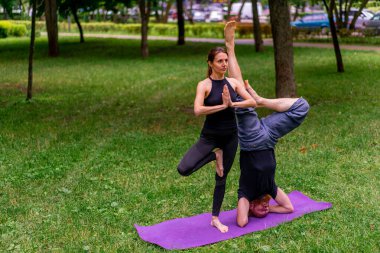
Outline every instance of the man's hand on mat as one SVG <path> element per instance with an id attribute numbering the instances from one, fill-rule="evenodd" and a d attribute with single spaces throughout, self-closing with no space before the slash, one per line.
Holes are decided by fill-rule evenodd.
<path id="1" fill-rule="evenodd" d="M 219 177 L 223 177 L 223 170 L 224 172 L 223 163 L 223 150 L 221 149 L 219 149 L 215 151 L 216 159 L 216 173 L 217 173 Z"/>
<path id="2" fill-rule="evenodd" d="M 218 218 L 218 217 L 213 216 L 212 218 L 211 225 L 218 229 L 220 232 L 224 233 L 228 232 L 228 227 L 222 224 Z"/>

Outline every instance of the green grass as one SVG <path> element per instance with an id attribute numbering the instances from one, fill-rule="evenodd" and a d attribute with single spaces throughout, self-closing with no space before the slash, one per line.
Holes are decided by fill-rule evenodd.
<path id="1" fill-rule="evenodd" d="M 198 138 L 203 119 L 195 117 L 191 111 L 197 82 L 206 76 L 206 55 L 212 44 L 190 43 L 183 47 L 175 46 L 175 42 L 149 41 L 151 57 L 143 61 L 139 54 L 139 41 L 103 39 L 88 39 L 85 44 L 78 44 L 75 38 L 60 38 L 60 58 L 47 58 L 47 39 L 38 38 L 36 48 L 34 82 L 34 100 L 25 103 L 25 90 L 27 79 L 28 39 L 6 39 L 0 41 L 0 222 L 0 251 L 31 252 L 164 252 L 161 248 L 140 240 L 132 224 L 149 225 L 169 219 L 199 214 L 211 210 L 214 169 L 211 164 L 189 177 L 181 177 L 175 168 L 185 152 Z M 281 140 L 277 146 L 277 184 L 287 191 L 298 190 L 317 200 L 333 202 L 333 209 L 311 214 L 271 229 L 188 251 L 197 252 L 379 252 L 380 246 L 379 219 L 380 215 L 379 110 L 379 84 L 380 54 L 372 52 L 343 51 L 346 73 L 337 74 L 333 50 L 295 48 L 295 66 L 298 94 L 306 98 L 311 105 L 311 111 L 302 126 Z M 237 53 L 243 72 L 262 96 L 274 97 L 274 74 L 273 49 L 267 48 L 263 54 L 255 54 L 252 46 L 238 46 Z M 239 167 L 237 158 L 229 176 L 223 210 L 236 208 Z M 261 110 L 259 115 L 266 116 L 269 111 Z"/>

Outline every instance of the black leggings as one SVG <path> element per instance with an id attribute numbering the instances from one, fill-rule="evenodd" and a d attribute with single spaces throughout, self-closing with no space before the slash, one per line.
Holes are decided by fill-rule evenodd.
<path id="1" fill-rule="evenodd" d="M 216 173 L 215 178 L 216 182 L 214 191 L 212 213 L 213 216 L 218 216 L 219 214 L 224 197 L 226 184 L 226 178 L 232 166 L 235 156 L 238 144 L 237 132 L 228 135 L 210 134 L 202 133 L 197 143 L 192 146 L 184 156 L 178 166 L 178 171 L 182 176 L 187 176 L 196 171 L 204 165 L 216 159 L 215 153 L 212 151 L 216 148 L 219 148 L 223 150 L 223 166 L 224 168 L 223 177 L 219 177 Z"/>

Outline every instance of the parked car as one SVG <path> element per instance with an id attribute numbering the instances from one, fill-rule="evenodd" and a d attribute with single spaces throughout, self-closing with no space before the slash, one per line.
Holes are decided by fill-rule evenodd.
<path id="1" fill-rule="evenodd" d="M 210 12 L 209 21 L 212 22 L 220 22 L 224 20 L 223 15 L 223 13 L 219 11 L 212 11 Z"/>
<path id="2" fill-rule="evenodd" d="M 355 25 L 355 29 L 364 29 L 367 22 L 369 20 L 373 17 L 374 13 L 368 10 L 362 10 L 356 21 Z M 349 13 L 349 22 L 350 24 L 353 18 L 355 14 L 356 15 L 359 10 L 354 8 L 352 8 Z M 344 12 L 343 15 L 345 14 Z"/>
<path id="3" fill-rule="evenodd" d="M 376 35 L 380 35 L 380 13 L 376 13 L 369 21 L 367 21 L 365 30 L 367 34 Z"/>
<path id="4" fill-rule="evenodd" d="M 325 29 L 329 28 L 329 22 L 327 14 L 323 13 L 311 13 L 313 14 L 308 14 L 306 15 L 302 18 L 296 21 L 292 22 L 291 21 L 291 26 L 296 27 L 302 29 L 316 29 L 320 28 L 321 29 Z"/>
<path id="5" fill-rule="evenodd" d="M 206 20 L 206 13 L 202 11 L 198 10 L 194 10 L 196 11 L 193 11 L 193 21 L 198 22 L 205 22 Z"/>

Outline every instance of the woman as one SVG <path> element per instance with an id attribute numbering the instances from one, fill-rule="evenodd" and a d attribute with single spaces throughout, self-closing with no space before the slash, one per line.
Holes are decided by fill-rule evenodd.
<path id="1" fill-rule="evenodd" d="M 233 78 L 226 78 L 225 75 L 228 68 L 228 55 L 224 48 L 218 47 L 211 50 L 208 55 L 208 73 L 207 78 L 198 83 L 194 105 L 194 112 L 196 116 L 202 115 L 206 115 L 206 119 L 199 139 L 197 143 L 193 145 L 185 155 L 178 166 L 178 172 L 184 176 L 188 176 L 209 162 L 218 159 L 215 178 L 216 183 L 214 189 L 211 225 L 215 227 L 223 233 L 228 232 L 228 227 L 222 224 L 218 218 L 225 192 L 226 178 L 232 166 L 235 156 L 238 143 L 237 136 L 237 128 L 234 108 L 240 107 L 244 108 L 256 106 L 254 99 L 251 97 L 242 84 Z M 240 101 L 236 101 L 237 94 L 244 99 Z"/>
<path id="2" fill-rule="evenodd" d="M 269 212 L 284 213 L 288 213 L 293 212 L 293 207 L 289 198 L 275 183 L 275 175 L 276 163 L 274 151 L 275 145 L 280 138 L 300 125 L 308 113 L 309 107 L 307 101 L 302 98 L 290 98 L 268 99 L 259 96 L 252 88 L 246 80 L 244 83 L 245 88 L 256 102 L 258 107 L 265 107 L 276 112 L 260 120 L 254 108 L 236 109 L 236 114 L 238 121 L 238 129 L 239 141 L 241 150 L 240 155 L 240 166 L 241 172 L 239 181 L 238 200 L 237 222 L 239 226 L 244 227 L 248 222 L 248 217 L 250 214 L 256 217 L 265 217 Z M 235 22 L 228 22 L 225 28 L 225 40 L 229 58 L 229 74 L 239 82 L 243 83 L 242 75 L 234 51 L 234 38 Z M 271 197 L 276 201 L 277 205 L 269 206 L 269 201 Z"/>

